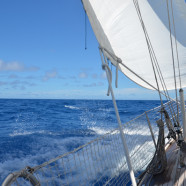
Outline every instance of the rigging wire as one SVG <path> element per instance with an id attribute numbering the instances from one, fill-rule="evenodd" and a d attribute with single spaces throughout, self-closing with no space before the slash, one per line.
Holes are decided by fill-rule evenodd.
<path id="1" fill-rule="evenodd" d="M 122 62 L 120 58 L 119 58 L 114 54 L 109 51 L 105 48 L 100 46 L 99 48 L 103 50 L 107 55 L 105 56 L 109 57 L 108 56 L 112 58 L 112 59 L 121 65 L 137 77 L 142 81 L 152 88 L 153 89 L 157 91 L 158 91 L 157 88 L 144 79 L 139 75 L 123 63 Z M 160 91 L 160 93 L 166 97 L 168 99 L 172 101 L 176 101 L 170 97 L 167 97 L 169 96 Z"/>
<path id="2" fill-rule="evenodd" d="M 100 46 L 99 49 L 104 53 L 104 57 L 106 57 L 110 59 L 111 58 L 119 64 L 126 68 L 128 70 L 136 76 L 141 80 L 147 84 L 148 85 L 155 90 L 159 91 L 156 89 L 158 88 L 156 88 L 148 82 L 145 80 L 143 78 L 133 71 L 128 67 L 124 64 L 122 62 L 120 58 L 119 58 L 114 54 L 105 48 L 104 48 Z M 174 122 L 175 125 L 175 114 L 173 106 L 172 106 L 174 101 L 176 101 L 169 97 L 166 97 L 170 95 L 167 95 L 160 91 L 161 94 L 165 96 L 165 97 L 169 99 L 169 101 L 168 106 L 172 116 L 172 118 Z M 174 114 L 173 116 L 172 109 L 174 113 Z M 170 105 L 171 103 L 171 107 Z M 179 123 L 178 124 L 179 126 Z M 176 125 L 175 126 L 176 128 Z"/>
<path id="3" fill-rule="evenodd" d="M 174 52 L 172 38 L 171 21 L 170 23 L 169 5 L 168 0 L 166 0 L 167 8 L 168 19 L 169 25 L 170 40 L 171 46 L 172 57 L 173 67 L 174 76 L 175 90 L 176 97 L 177 107 L 177 117 L 178 117 L 179 117 L 179 113 L 178 102 L 177 87 L 176 78 L 175 65 L 174 56 Z M 179 119 L 179 118 L 176 118 L 178 119 Z"/>
<path id="4" fill-rule="evenodd" d="M 170 99 L 166 85 L 160 68 L 155 54 L 154 51 L 154 50 L 149 37 L 145 26 L 143 21 L 139 6 L 138 2 L 137 0 L 133 0 L 137 13 L 143 29 L 145 36 L 147 44 L 148 47 L 151 60 L 151 61 L 153 68 L 154 73 L 156 73 L 154 66 L 154 63 L 156 68 L 156 69 L 158 73 L 159 77 L 164 93 L 168 99 L 166 99 L 170 101 Z M 173 115 L 171 110 L 173 110 L 174 114 L 174 116 L 175 116 L 175 113 L 171 102 L 171 108 L 173 109 L 170 109 L 172 115 Z M 172 117 L 174 121 L 175 122 L 174 117 Z M 156 76 L 155 74 L 155 79 L 157 79 Z M 161 101 L 161 98 L 160 99 Z"/>
<path id="5" fill-rule="evenodd" d="M 181 80 L 180 69 L 180 65 L 178 51 L 177 45 L 176 32 L 175 24 L 174 17 L 173 8 L 172 4 L 172 0 L 171 1 L 171 9 L 172 15 L 173 25 L 175 38 L 175 42 L 176 50 L 177 58 L 179 73 L 179 78 L 180 86 L 180 90 L 182 87 Z"/>
<path id="6" fill-rule="evenodd" d="M 182 87 L 181 80 L 180 69 L 180 65 L 178 51 L 177 45 L 176 32 L 175 24 L 174 17 L 173 8 L 172 4 L 172 0 L 171 1 L 171 8 L 172 16 L 173 24 L 174 34 L 175 38 L 174 36 L 175 40 L 176 52 L 178 67 L 179 76 L 180 90 Z M 177 107 L 178 113 L 177 111 L 178 116 L 177 117 L 178 121 L 178 125 L 180 128 L 179 121 L 179 110 L 178 105 L 177 103 Z"/>
<path id="7" fill-rule="evenodd" d="M 85 23 L 85 51 L 87 48 L 87 22 L 86 9 L 85 11 L 85 21 L 84 19 Z"/>
<path id="8" fill-rule="evenodd" d="M 144 32 L 147 44 L 150 57 L 153 70 L 156 83 L 158 90 L 159 95 L 161 102 L 162 107 L 163 107 L 163 103 L 162 98 L 160 92 L 160 90 L 158 81 L 155 69 L 152 55 L 152 51 L 150 50 L 152 50 L 149 44 L 149 41 L 147 37 L 147 33 L 145 27 L 141 14 L 139 7 L 138 2 L 137 0 L 133 0 L 134 5 L 135 7 L 140 21 Z"/>
<path id="9" fill-rule="evenodd" d="M 139 5 L 136 0 L 137 11 L 142 27 L 144 30 L 145 35 L 147 42 L 147 44 L 150 49 L 149 53 L 151 54 L 153 60 L 154 60 L 157 71 L 160 78 L 160 81 L 163 89 L 164 91 L 164 85 L 162 85 L 166 83 L 164 83 L 164 79 L 163 77 L 158 63 L 157 60 L 156 56 L 154 52 L 153 47 L 152 45 L 146 29 L 142 18 L 140 10 Z M 164 92 L 165 94 L 165 91 Z"/>

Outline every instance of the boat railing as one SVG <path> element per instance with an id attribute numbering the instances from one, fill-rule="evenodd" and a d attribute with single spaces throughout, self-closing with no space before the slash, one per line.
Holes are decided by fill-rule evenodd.
<path id="1" fill-rule="evenodd" d="M 114 129 L 106 134 L 95 139 L 86 144 L 79 147 L 70 152 L 59 156 L 35 167 L 29 167 L 30 165 L 20 171 L 12 173 L 7 177 L 3 183 L 3 186 L 12 185 L 64 185 L 131 185 L 131 183 L 122 142 L 120 136 L 119 129 Z M 132 165 L 136 179 L 137 179 L 140 174 L 144 172 L 154 155 L 159 131 L 156 121 L 161 118 L 160 109 L 162 108 L 159 106 L 144 113 L 132 120 L 122 125 L 126 140 Z M 175 121 L 176 114 L 171 113 L 172 108 L 176 109 L 176 102 L 172 101 L 164 104 L 165 108 L 169 114 L 172 121 Z M 168 134 L 168 130 L 165 123 L 165 138 Z"/>

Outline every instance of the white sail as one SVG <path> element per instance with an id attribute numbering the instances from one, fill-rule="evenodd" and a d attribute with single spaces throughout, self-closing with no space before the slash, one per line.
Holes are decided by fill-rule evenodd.
<path id="1" fill-rule="evenodd" d="M 157 87 L 156 84 L 150 58 L 148 49 L 144 33 L 132 0 L 82 0 L 87 14 L 97 39 L 101 47 L 105 48 L 121 59 L 123 64 L 124 64 L 130 69 L 155 87 Z M 169 25 L 167 13 L 166 0 L 139 0 L 139 4 L 142 17 L 155 53 L 167 87 L 169 90 L 175 88 L 174 81 L 174 76 L 172 62 L 172 57 L 170 41 L 170 36 L 168 26 Z M 184 0 L 174 0 L 172 6 L 173 4 L 177 43 L 181 70 L 182 86 L 186 87 L 186 77 L 185 79 L 186 71 L 186 38 L 184 35 L 186 32 L 186 4 Z M 147 84 L 120 64 L 119 67 L 122 72 L 129 78 L 141 86 L 146 88 L 153 89 Z M 176 67 L 176 75 L 178 76 L 177 62 L 176 59 L 176 54 L 174 51 Z M 174 33 L 172 31 L 173 39 L 173 46 L 175 51 Z M 169 1 L 169 9 L 171 6 L 171 1 Z M 111 62 L 116 65 L 115 61 Z M 170 16 L 171 14 L 171 8 L 170 10 Z M 159 89 L 162 89 L 161 85 Z"/>

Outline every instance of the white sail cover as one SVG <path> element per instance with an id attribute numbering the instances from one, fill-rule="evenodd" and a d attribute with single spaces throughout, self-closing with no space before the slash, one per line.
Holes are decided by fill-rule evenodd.
<path id="1" fill-rule="evenodd" d="M 132 0 L 82 0 L 85 9 L 95 34 L 100 46 L 113 53 L 123 61 L 121 62 L 152 85 L 157 88 L 147 45 L 142 27 Z M 170 40 L 169 25 L 167 11 L 166 0 L 138 0 L 142 17 L 155 53 L 168 90 L 175 88 L 171 48 Z M 180 64 L 180 68 L 182 80 L 182 87 L 186 87 L 186 10 L 186 4 L 184 0 L 173 0 L 172 3 L 173 7 L 177 42 Z M 141 86 L 149 89 L 153 88 L 143 81 L 120 64 L 119 67 L 122 72 L 129 78 Z M 170 10 L 172 34 L 176 69 L 177 83 L 178 81 L 178 67 L 176 58 L 174 37 L 172 20 L 171 1 L 169 0 L 169 6 Z M 111 62 L 116 65 L 115 61 Z M 159 89 L 162 89 L 161 85 Z"/>

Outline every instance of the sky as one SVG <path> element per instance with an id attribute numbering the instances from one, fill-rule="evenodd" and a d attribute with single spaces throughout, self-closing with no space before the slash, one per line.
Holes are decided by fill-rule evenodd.
<path id="1" fill-rule="evenodd" d="M 0 98 L 13 98 L 36 99 L 111 99 L 106 96 L 108 85 L 105 73 L 101 67 L 101 60 L 99 55 L 98 44 L 88 20 L 87 21 L 87 50 L 85 50 L 85 15 L 81 1 L 82 0 L 2 0 L 0 2 L 0 91 Z M 158 94 L 154 91 L 143 89 L 125 77 L 123 74 L 119 73 L 118 88 L 114 88 L 116 99 L 133 100 L 158 99 Z M 115 69 L 113 66 L 113 83 L 115 80 Z"/>

